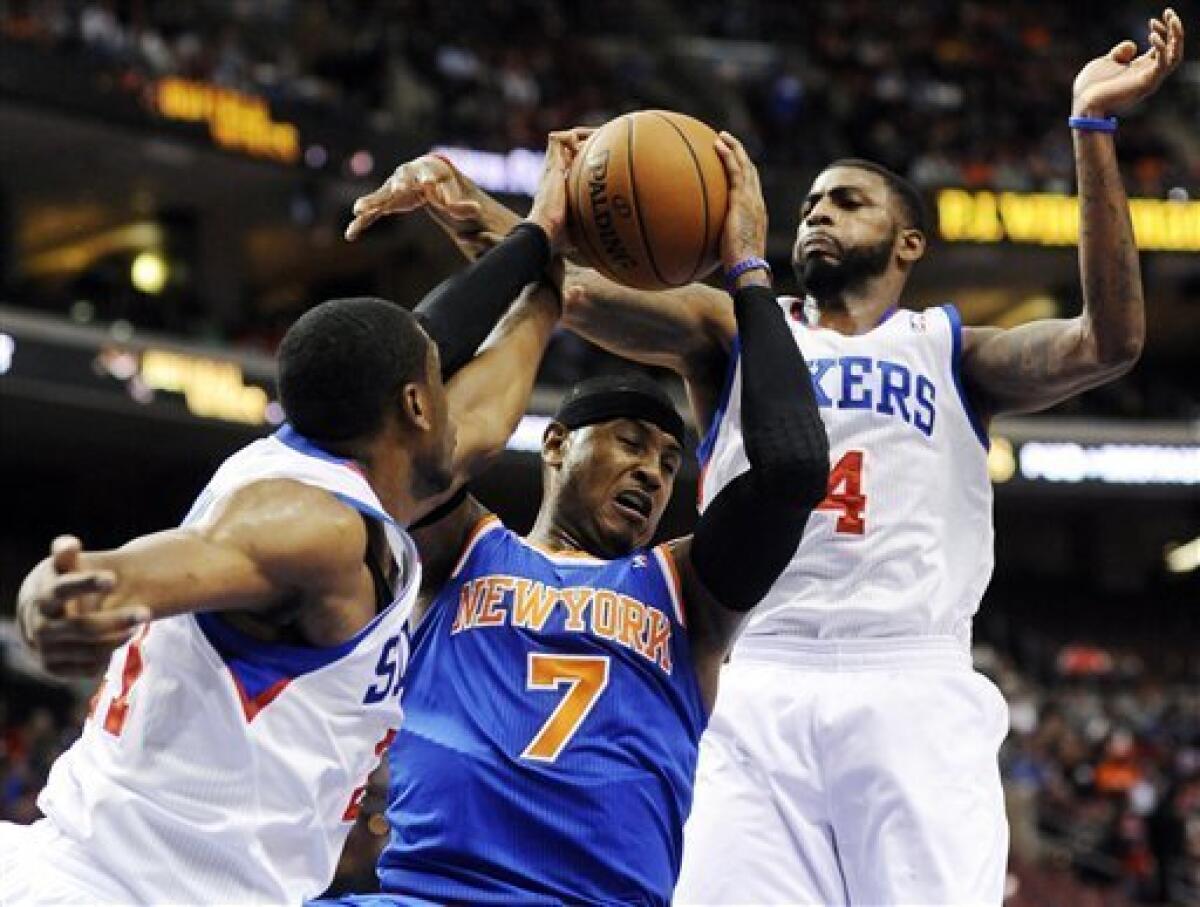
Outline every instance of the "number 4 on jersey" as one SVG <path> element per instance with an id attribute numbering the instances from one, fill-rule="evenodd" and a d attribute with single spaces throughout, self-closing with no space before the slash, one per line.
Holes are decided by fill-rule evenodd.
<path id="1" fill-rule="evenodd" d="M 867 499 L 862 489 L 862 475 L 864 463 L 864 453 L 860 450 L 852 450 L 845 453 L 831 470 L 826 498 L 817 506 L 817 510 L 831 510 L 839 512 L 836 524 L 836 533 L 852 535 L 863 535 L 865 531 L 865 514 Z"/>

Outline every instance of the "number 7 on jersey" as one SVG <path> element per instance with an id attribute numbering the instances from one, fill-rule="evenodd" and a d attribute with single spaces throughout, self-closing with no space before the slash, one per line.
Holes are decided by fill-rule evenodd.
<path id="1" fill-rule="evenodd" d="M 578 730 L 608 683 L 610 658 L 605 656 L 556 655 L 531 652 L 528 657 L 527 690 L 553 691 L 563 684 L 569 684 L 567 692 L 541 728 L 522 753 L 521 758 L 547 762 L 554 762 Z"/>

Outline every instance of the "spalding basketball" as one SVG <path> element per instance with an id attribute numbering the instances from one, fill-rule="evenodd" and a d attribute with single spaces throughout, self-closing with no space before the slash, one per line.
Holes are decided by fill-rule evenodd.
<path id="1" fill-rule="evenodd" d="M 568 200 L 572 238 L 580 255 L 601 273 L 628 286 L 643 289 L 663 289 L 685 285 L 710 273 L 719 262 L 719 241 L 728 201 L 728 185 L 724 167 L 714 148 L 717 133 L 693 117 L 667 111 L 650 110 L 626 114 L 609 122 L 592 134 L 574 161 L 568 183 Z"/>

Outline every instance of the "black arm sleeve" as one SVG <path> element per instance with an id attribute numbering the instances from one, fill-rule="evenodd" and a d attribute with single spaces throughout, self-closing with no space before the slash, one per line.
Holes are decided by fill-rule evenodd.
<path id="1" fill-rule="evenodd" d="M 427 294 L 414 310 L 439 348 L 443 377 L 448 378 L 469 362 L 485 339 L 525 286 L 538 279 L 551 258 L 551 247 L 545 232 L 535 224 L 523 222 L 500 244 L 473 262 L 464 270 L 444 281 Z"/>
<path id="2" fill-rule="evenodd" d="M 735 611 L 748 611 L 762 599 L 793 557 L 810 514 L 826 493 L 829 469 L 828 440 L 817 407 L 810 373 L 771 289 L 752 285 L 737 291 L 733 301 L 741 343 L 742 433 L 750 469 L 723 488 L 709 505 L 696 527 L 691 548 L 691 563 L 704 587 L 724 606 Z"/>

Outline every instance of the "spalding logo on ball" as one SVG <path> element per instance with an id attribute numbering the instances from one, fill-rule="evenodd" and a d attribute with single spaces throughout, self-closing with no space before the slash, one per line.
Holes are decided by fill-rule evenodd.
<path id="1" fill-rule="evenodd" d="M 675 112 L 651 110 L 627 114 L 612 120 L 592 134 L 577 157 L 569 174 L 568 199 L 571 233 L 579 254 L 601 273 L 628 286 L 643 289 L 664 289 L 686 285 L 711 273 L 719 262 L 719 241 L 728 201 L 728 185 L 724 168 L 714 148 L 716 133 L 701 121 Z"/>

